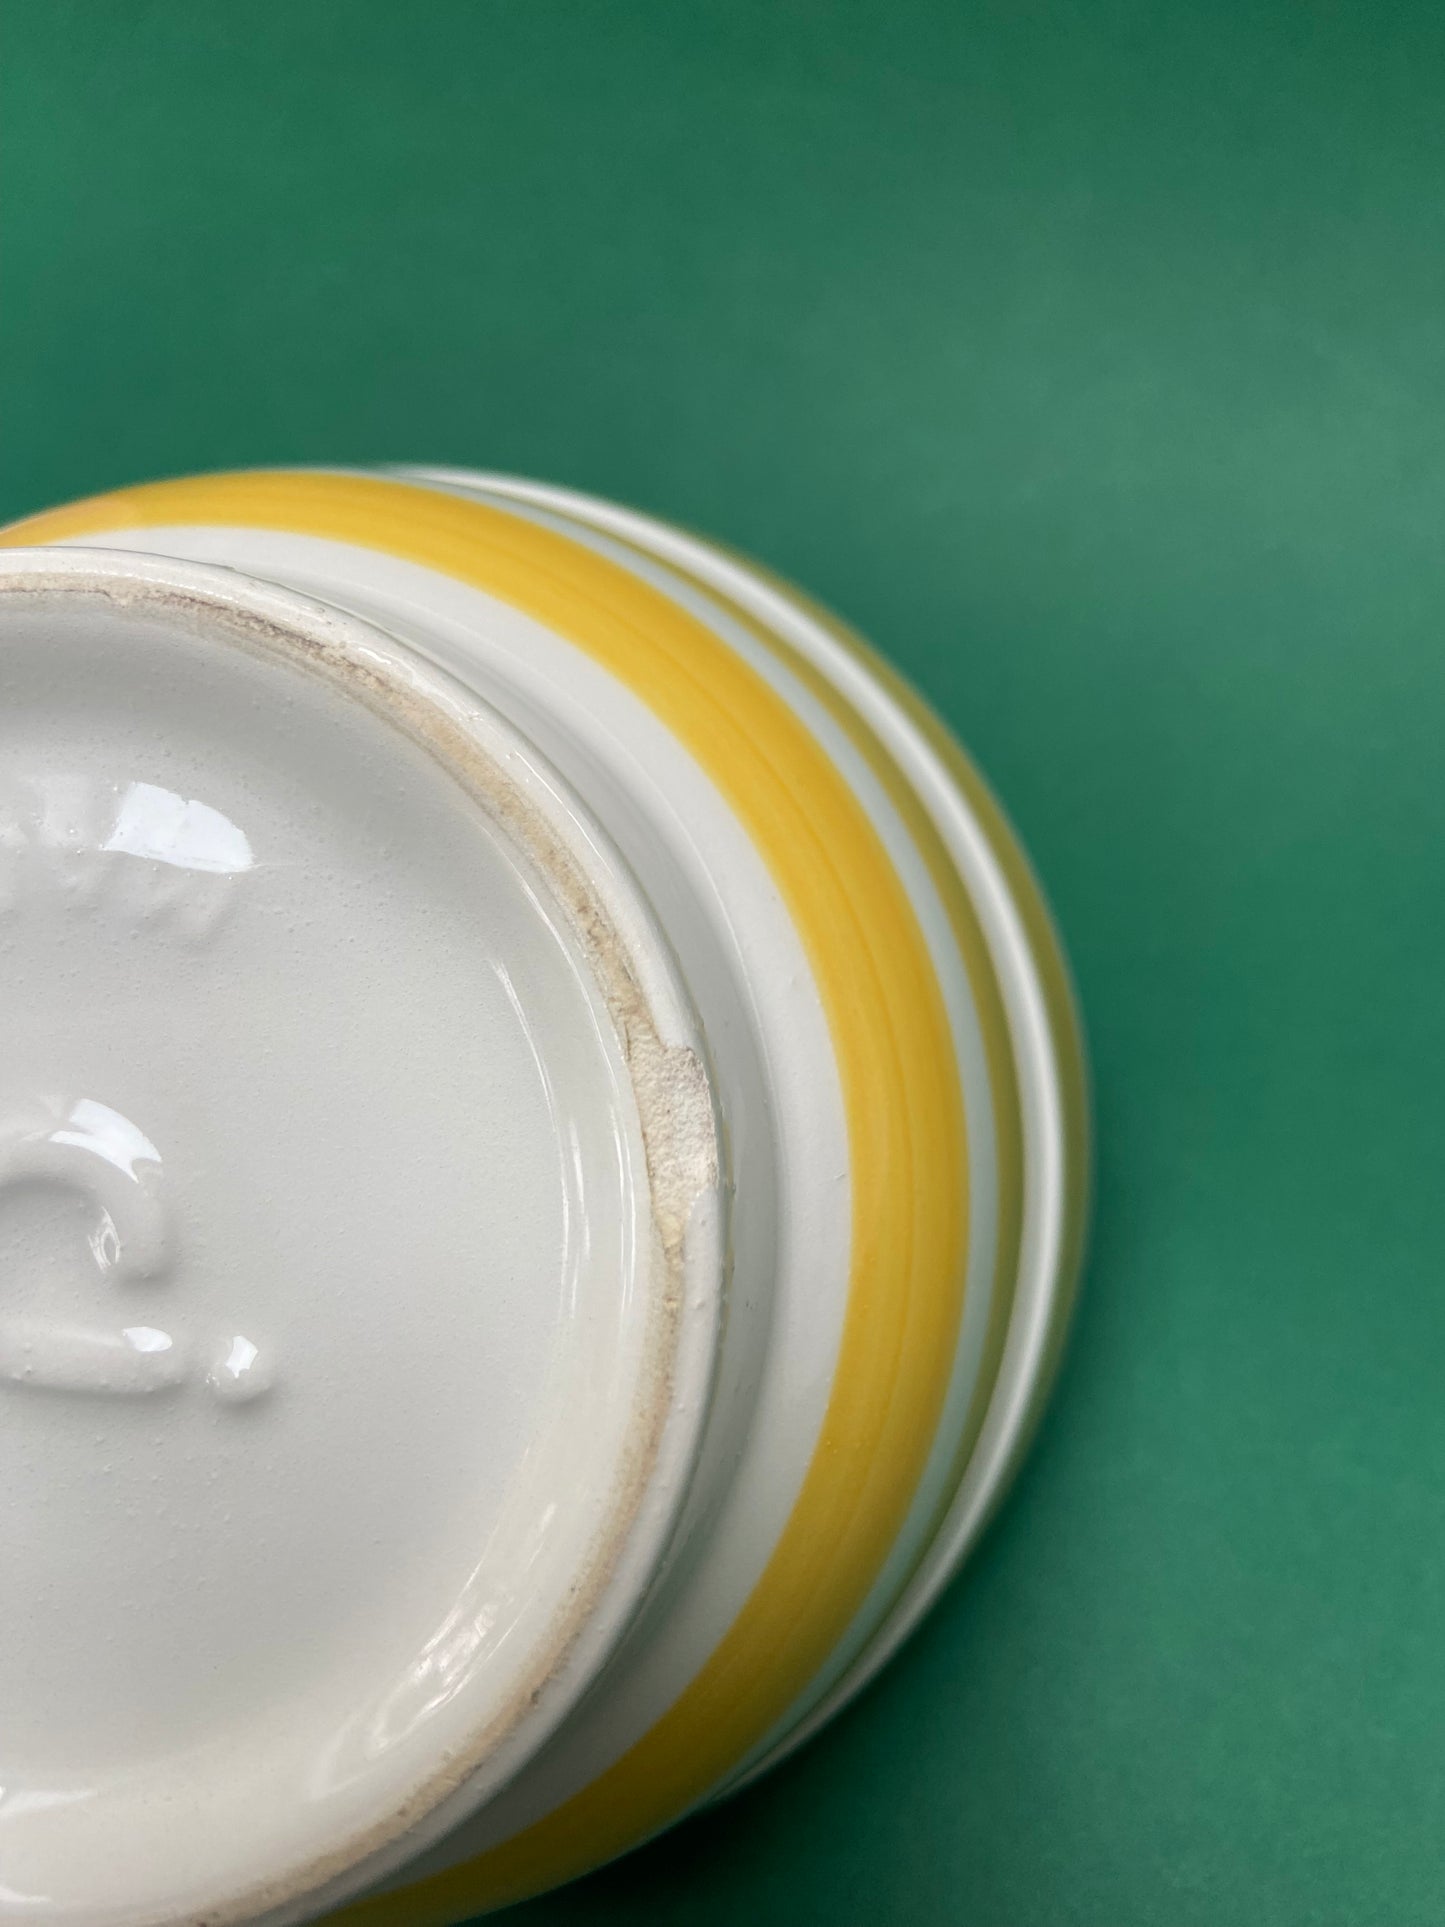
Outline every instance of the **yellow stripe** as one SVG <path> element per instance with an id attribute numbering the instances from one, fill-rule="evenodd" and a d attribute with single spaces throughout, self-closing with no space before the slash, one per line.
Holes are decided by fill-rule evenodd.
<path id="1" fill-rule="evenodd" d="M 1059 1364 L 1082 1269 L 1087 1238 L 1092 1171 L 1092 1138 L 1088 1067 L 1076 995 L 1051 913 L 1025 851 L 985 779 L 935 711 L 896 668 L 834 613 L 759 564 L 741 556 L 735 558 L 794 601 L 877 679 L 916 725 L 966 799 L 1007 882 L 1038 974 L 1060 1090 L 1064 1160 L 1063 1230 L 1058 1271 L 1058 1302 L 1043 1366 L 1031 1391 L 1029 1422 L 1016 1450 L 1021 1455 L 1042 1413 Z"/>
<path id="2" fill-rule="evenodd" d="M 985 1052 L 996 1148 L 997 1230 L 992 1294 L 976 1384 L 936 1515 L 924 1531 L 915 1561 L 898 1583 L 899 1597 L 925 1558 L 974 1450 L 996 1381 L 1015 1296 L 1022 1225 L 1023 1153 L 1016 1067 L 1005 1005 L 985 936 L 954 859 L 908 777 L 864 714 L 806 655 L 711 583 L 669 556 L 662 557 L 607 528 L 607 538 L 625 550 L 662 565 L 702 593 L 794 675 L 842 729 L 882 787 L 924 863 L 941 904 L 968 978 Z M 813 604 L 805 604 L 808 616 L 854 654 L 866 646 Z M 799 592 L 776 577 L 766 576 L 771 585 L 794 602 L 804 603 Z M 759 566 L 735 556 L 740 564 L 763 576 Z M 922 709 L 921 699 L 913 697 L 913 711 Z"/>
<path id="3" fill-rule="evenodd" d="M 967 1244 L 964 1121 L 948 1018 L 916 916 L 864 810 L 811 734 L 764 680 L 706 628 L 629 572 L 560 535 L 494 508 L 396 481 L 315 473 L 259 472 L 150 485 L 32 518 L 0 538 L 13 546 L 165 524 L 265 527 L 358 544 L 438 570 L 510 602 L 584 650 L 637 693 L 706 769 L 764 855 L 805 944 L 834 1040 L 848 1123 L 852 1185 L 852 1276 L 837 1368 L 820 1439 L 794 1509 L 762 1578 L 720 1646 L 673 1708 L 618 1762 L 558 1811 L 480 1859 L 346 1911 L 352 1925 L 423 1927 L 533 1892 L 623 1850 L 709 1790 L 789 1709 L 849 1625 L 892 1547 L 929 1452 L 955 1352 Z"/>

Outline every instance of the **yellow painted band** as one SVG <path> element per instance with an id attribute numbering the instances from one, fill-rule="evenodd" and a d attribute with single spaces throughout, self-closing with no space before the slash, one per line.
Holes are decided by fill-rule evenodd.
<path id="1" fill-rule="evenodd" d="M 1022 1229 L 1023 1150 L 1016 1067 L 1006 1008 L 987 941 L 957 865 L 911 781 L 862 711 L 801 651 L 702 576 L 697 576 L 671 556 L 662 557 L 608 528 L 607 538 L 622 548 L 656 562 L 697 589 L 797 678 L 844 732 L 883 789 L 923 861 L 943 909 L 967 975 L 984 1048 L 996 1149 L 997 1230 L 995 1243 L 993 1290 L 975 1385 L 936 1516 L 924 1530 L 912 1568 L 899 1578 L 899 1597 L 926 1556 L 975 1448 L 996 1382 L 1015 1297 Z M 735 558 L 806 610 L 810 618 L 855 654 L 867 647 L 793 588 L 740 556 Z M 921 699 L 913 698 L 913 712 L 922 709 Z M 900 679 L 894 677 L 890 689 L 896 694 Z"/>
<path id="2" fill-rule="evenodd" d="M 944 723 L 909 681 L 842 619 L 783 579 L 744 558 L 737 558 L 806 610 L 812 619 L 864 665 L 914 723 L 966 799 L 1007 882 L 1038 976 L 1059 1086 L 1064 1154 L 1063 1224 L 1058 1271 L 1058 1299 L 1044 1364 L 1031 1391 L 1030 1420 L 1017 1450 L 1024 1450 L 1042 1412 L 1059 1364 L 1082 1271 L 1087 1239 L 1092 1172 L 1092 1132 L 1088 1065 L 1075 992 L 1053 919 L 1028 857 L 985 778 Z"/>
<path id="3" fill-rule="evenodd" d="M 29 519 L 0 536 L 4 544 L 43 543 L 163 525 L 264 527 L 361 545 L 438 570 L 511 603 L 585 651 L 638 694 L 706 769 L 763 854 L 806 948 L 834 1041 L 847 1118 L 852 1182 L 852 1275 L 837 1368 L 819 1442 L 796 1503 L 762 1578 L 723 1641 L 675 1705 L 627 1754 L 555 1813 L 475 1861 L 346 1910 L 353 1927 L 423 1927 L 528 1894 L 621 1852 L 707 1792 L 787 1710 L 845 1632 L 896 1540 L 932 1443 L 957 1343 L 967 1241 L 965 1124 L 948 1018 L 915 913 L 866 814 L 816 740 L 768 684 L 705 626 L 626 570 L 554 532 L 487 505 L 381 478 L 282 471 L 204 477 L 128 490 Z"/>

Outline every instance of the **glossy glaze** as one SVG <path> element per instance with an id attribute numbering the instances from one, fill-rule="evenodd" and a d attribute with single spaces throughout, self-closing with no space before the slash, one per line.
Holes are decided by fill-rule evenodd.
<path id="1" fill-rule="evenodd" d="M 411 713 L 413 696 L 487 752 L 486 781 L 463 772 L 460 790 L 482 811 L 463 809 L 453 842 L 424 826 L 413 773 L 386 808 L 357 779 L 334 817 L 368 839 L 352 879 L 365 916 L 328 917 L 306 969 L 341 996 L 371 953 L 374 910 L 427 880 L 425 928 L 473 929 L 454 950 L 480 966 L 473 1013 L 447 1004 L 454 945 L 418 947 L 410 924 L 392 1025 L 311 1050 L 317 1088 L 391 1064 L 368 1103 L 383 1137 L 427 1093 L 435 1124 L 411 1157 L 367 1170 L 368 1208 L 402 1203 L 401 1230 L 415 1239 L 456 1221 L 489 1185 L 536 1228 L 561 1169 L 563 1244 L 573 1235 L 585 1254 L 562 1269 L 592 1311 L 571 1336 L 546 1328 L 558 1399 L 526 1396 L 525 1325 L 486 1327 L 486 1306 L 537 1315 L 491 1262 L 491 1243 L 474 1240 L 475 1302 L 429 1294 L 429 1370 L 470 1369 L 480 1396 L 447 1444 L 431 1421 L 430 1386 L 399 1373 L 389 1389 L 332 1298 L 332 1365 L 354 1371 L 364 1390 L 351 1441 L 310 1442 L 279 1505 L 303 1523 L 339 1447 L 356 1451 L 365 1398 L 381 1416 L 364 1461 L 389 1477 L 430 1457 L 442 1479 L 514 1491 L 540 1533 L 493 1546 L 479 1514 L 469 1528 L 513 1610 L 496 1636 L 495 1598 L 456 1592 L 436 1636 L 412 1658 L 410 1711 L 327 1736 L 302 1789 L 292 1783 L 293 1837 L 270 1831 L 251 1792 L 209 1786 L 231 1819 L 239 1856 L 228 1862 L 201 1829 L 209 1907 L 274 1927 L 342 1909 L 354 1927 L 443 1923 L 537 1889 L 621 1850 L 765 1765 L 814 1729 L 892 1650 L 972 1542 L 1016 1462 L 1056 1352 L 1082 1225 L 1083 1101 L 1067 984 L 1026 867 L 983 786 L 887 674 L 800 599 L 740 562 L 642 517 L 560 491 L 473 475 L 412 478 L 303 472 L 197 478 L 76 506 L 11 538 L 111 572 L 111 618 L 132 577 L 199 572 L 311 634 L 345 635 L 352 663 L 386 668 L 391 724 L 431 753 L 440 737 Z M 159 767 L 126 772 L 171 798 L 135 811 L 124 836 L 149 880 L 168 850 L 249 850 L 251 870 L 184 872 L 223 900 L 211 920 L 174 916 L 253 1011 L 266 1001 L 224 949 L 268 888 L 267 809 L 278 809 L 277 769 L 255 785 L 255 808 Z M 209 1412 L 257 1438 L 301 1405 L 312 1363 L 273 1319 L 265 1292 L 217 1299 L 187 1344 L 201 1374 L 125 1409 Z M 535 1704 L 499 1737 L 485 1717 L 487 1684 L 525 1679 L 515 1654 L 543 1639 L 549 1575 L 588 1564 L 609 1437 L 647 1440 L 651 1473 Z M 528 1072 L 499 1077 L 496 1097 L 461 1087 L 472 1032 L 521 1036 L 549 1093 L 548 1122 L 527 1122 Z M 292 711 L 231 703 L 211 762 L 221 773 Z M 574 1118 L 611 1119 L 622 1157 L 569 1192 Z M 670 1365 L 642 1391 L 645 1253 L 675 1335 Z M 324 1216 L 333 1188 L 292 1140 L 284 1187 L 297 1225 Z M 541 930 L 569 960 L 594 1032 L 584 1044 L 572 999 L 546 993 Z M 357 1247 L 345 1301 L 372 1313 L 389 1291 L 370 1246 Z M 289 777 L 323 768 L 350 726 L 318 713 Z M 77 1071 L 175 1163 L 159 1118 Z M 115 821 L 92 810 L 82 844 L 114 869 Z M 517 841 L 517 818 L 497 797 L 516 779 L 543 830 Z M 494 1167 L 459 1154 L 493 1105 Z M 619 1169 L 632 1243 L 603 1236 Z M 383 1537 L 370 1562 L 389 1584 L 409 1556 Z M 417 1023 L 455 1046 L 432 1056 L 403 1042 Z M 406 755 L 359 755 L 354 768 L 400 776 Z M 133 1883 L 116 1902 L 115 1927 L 141 1927 Z M 318 1553 L 299 1558 L 284 1587 L 306 1592 Z M 249 1370 L 269 1395 L 226 1409 Z M 272 1667 L 294 1662 L 301 1642 L 276 1632 Z M 415 1216 L 413 1173 L 432 1189 L 433 1215 Z M 206 1067 L 223 1092 L 239 1075 L 224 1055 Z M 400 1800 L 399 1758 L 428 1768 Z M 209 1210 L 217 1174 L 184 1192 Z M 249 1148 L 223 1182 L 250 1180 Z"/>

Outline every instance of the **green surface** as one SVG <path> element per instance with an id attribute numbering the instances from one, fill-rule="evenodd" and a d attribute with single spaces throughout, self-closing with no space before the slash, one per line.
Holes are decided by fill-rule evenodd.
<path id="1" fill-rule="evenodd" d="M 822 1741 L 760 1788 L 618 1867 L 517 1914 L 518 1927 L 789 1922 L 1032 1927 L 1295 1923 L 1412 1927 L 1445 1920 L 1445 1114 L 1440 1096 L 1445 545 L 1445 25 L 1424 5 L 943 4 L 151 4 L 17 0 L 0 24 L 0 510 L 11 513 L 143 476 L 242 463 L 420 459 L 504 466 L 604 492 L 710 530 L 796 577 L 868 629 L 955 721 L 1017 817 L 1055 900 L 1082 986 L 1097 1075 L 1100 1172 L 1096 1237 L 1076 1340 L 1034 1462 L 967 1577 L 885 1679 Z"/>

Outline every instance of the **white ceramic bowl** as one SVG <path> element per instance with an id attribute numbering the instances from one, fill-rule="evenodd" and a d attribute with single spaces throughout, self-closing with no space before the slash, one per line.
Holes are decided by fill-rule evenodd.
<path id="1" fill-rule="evenodd" d="M 942 726 L 853 636 L 753 566 L 662 523 L 568 492 L 474 473 L 285 471 L 157 483 L 44 514 L 7 532 L 0 572 L 0 1215 L 8 1266 L 0 1313 L 0 1921 L 95 1927 L 336 1919 L 373 1927 L 450 1923 L 589 1869 L 762 1770 L 812 1732 L 876 1670 L 955 1571 L 1017 1464 L 1056 1356 L 1083 1237 L 1087 1144 L 1081 1049 L 1062 963 L 1035 885 L 995 805 Z"/>

